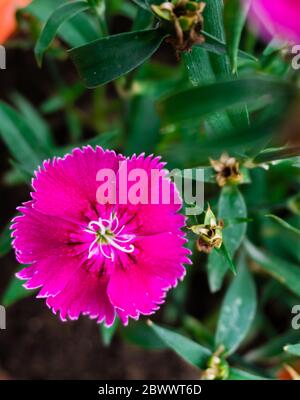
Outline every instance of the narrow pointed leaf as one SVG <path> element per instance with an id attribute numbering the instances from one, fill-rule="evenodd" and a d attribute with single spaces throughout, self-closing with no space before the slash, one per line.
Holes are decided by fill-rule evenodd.
<path id="1" fill-rule="evenodd" d="M 219 200 L 218 207 L 218 218 L 226 220 L 243 219 L 247 219 L 247 209 L 245 201 L 242 195 L 236 186 L 223 187 Z M 208 258 L 208 275 L 209 285 L 212 292 L 216 292 L 221 288 L 225 274 L 230 266 L 228 259 L 224 253 L 213 251 Z M 231 259 L 232 260 L 245 235 L 247 227 L 247 222 L 237 224 L 231 224 L 223 229 L 223 238 L 225 246 Z"/>
<path id="2" fill-rule="evenodd" d="M 118 327 L 118 320 L 116 319 L 111 327 L 106 327 L 103 323 L 100 328 L 101 329 L 101 333 L 102 339 L 104 346 L 108 347 L 111 343 Z"/>
<path id="3" fill-rule="evenodd" d="M 86 86 L 91 88 L 105 84 L 131 71 L 140 65 L 153 55 L 153 54 L 159 47 L 166 35 L 166 33 L 158 29 L 153 29 L 141 31 L 125 33 L 107 37 L 88 44 L 71 50 L 70 55 L 77 68 L 82 79 Z"/>
<path id="4" fill-rule="evenodd" d="M 266 380 L 267 378 L 262 377 L 245 371 L 235 368 L 231 368 L 230 371 L 229 375 L 228 380 Z"/>
<path id="5" fill-rule="evenodd" d="M 149 325 L 160 338 L 170 348 L 189 363 L 199 368 L 205 368 L 208 360 L 211 355 L 211 351 L 208 349 L 198 344 L 190 339 L 168 329 L 159 326 L 151 322 L 150 321 Z"/>
<path id="6" fill-rule="evenodd" d="M 55 10 L 54 11 L 49 18 L 46 23 L 35 46 L 35 53 L 38 64 L 41 65 L 42 63 L 43 55 L 54 39 L 60 26 L 66 21 L 74 16 L 79 13 L 89 9 L 90 7 L 86 1 L 76 1 L 64 4 Z"/>
<path id="7" fill-rule="evenodd" d="M 204 12 L 205 28 L 210 34 L 216 37 L 221 41 L 226 42 L 226 37 L 224 23 L 224 2 L 219 0 L 210 0 L 206 5 Z M 210 54 L 210 58 L 211 66 L 218 81 L 225 79 L 234 79 L 237 77 L 232 72 L 228 55 L 226 50 L 226 54 L 222 55 Z M 226 111 L 225 115 L 230 119 L 232 124 L 235 128 L 248 125 L 249 121 L 247 108 L 244 104 L 240 104 Z M 225 44 L 226 49 L 227 51 L 227 46 Z"/>
<path id="8" fill-rule="evenodd" d="M 93 16 L 86 13 L 81 13 L 76 15 L 62 24 L 57 33 L 59 37 L 65 41 L 69 46 L 74 47 L 82 45 L 99 38 L 99 31 L 96 22 L 93 18 Z M 65 0 L 33 0 L 24 10 L 24 12 L 31 14 L 44 24 L 49 18 L 54 10 L 61 6 L 66 4 Z"/>
<path id="9" fill-rule="evenodd" d="M 245 78 L 243 79 L 214 83 L 188 89 L 168 97 L 159 104 L 159 109 L 165 124 L 179 122 L 196 118 L 197 119 L 218 111 L 223 111 L 233 106 L 252 102 L 262 98 L 269 104 L 275 98 L 277 99 L 285 97 L 288 93 L 294 92 L 293 88 L 289 85 L 283 82 L 266 78 Z"/>
<path id="10" fill-rule="evenodd" d="M 43 158 L 45 158 L 45 153 L 40 145 L 37 141 L 36 136 L 34 132 L 25 119 L 12 108 L 3 102 L 0 102 L 0 118 L 1 122 L 0 127 L 0 136 L 8 148 L 12 156 L 20 165 L 23 170 L 31 174 Z"/>
<path id="11" fill-rule="evenodd" d="M 227 53 L 227 47 L 226 43 L 205 31 L 202 31 L 202 35 L 203 34 L 205 38 L 205 42 L 204 43 L 200 45 L 196 45 L 196 47 L 201 47 L 208 51 L 217 55 L 226 55 Z M 244 59 L 256 62 L 258 61 L 256 57 L 253 56 L 253 55 L 238 49 L 237 53 L 237 57 L 241 59 Z"/>
<path id="12" fill-rule="evenodd" d="M 218 207 L 218 219 L 247 219 L 247 207 L 243 196 L 237 186 L 229 186 L 223 188 L 220 197 Z M 233 257 L 235 253 L 240 246 L 245 236 L 247 226 L 246 222 L 241 224 L 231 225 L 223 229 L 224 242 L 229 253 Z"/>
<path id="13" fill-rule="evenodd" d="M 289 288 L 290 290 L 298 296 L 300 296 L 300 267 L 274 255 L 269 255 L 261 250 L 255 246 L 250 242 L 247 239 L 244 244 L 247 252 L 251 258 L 263 268 L 269 272 L 270 274 L 282 284 Z"/>
<path id="14" fill-rule="evenodd" d="M 300 230 L 296 228 L 284 220 L 279 217 L 275 215 L 270 214 L 265 216 L 271 218 L 274 220 L 284 228 L 289 231 L 298 236 L 300 236 Z"/>
<path id="15" fill-rule="evenodd" d="M 3 295 L 1 302 L 5 307 L 12 305 L 18 301 L 22 299 L 33 295 L 34 293 L 33 291 L 25 289 L 23 286 L 24 282 L 15 277 L 13 277 L 10 281 Z"/>
<path id="16" fill-rule="evenodd" d="M 37 141 L 44 149 L 47 153 L 51 154 L 51 149 L 53 145 L 53 140 L 51 134 L 50 128 L 32 104 L 26 99 L 18 93 L 14 93 L 11 97 L 13 102 L 20 111 L 26 120 L 26 121 L 30 121 L 30 124 Z"/>
<path id="17" fill-rule="evenodd" d="M 242 4 L 240 0 L 230 0 L 225 2 L 224 9 L 224 15 L 226 38 L 228 51 L 230 62 L 231 62 L 232 72 L 236 74 L 237 68 L 238 54 L 242 31 L 244 27 L 246 20 L 247 12 L 251 2 L 243 2 L 246 4 Z"/>
<path id="18" fill-rule="evenodd" d="M 154 350 L 155 349 L 166 349 L 167 347 L 164 341 L 162 341 L 154 331 L 149 329 L 149 326 L 143 321 L 133 321 L 126 327 L 121 327 L 122 337 L 132 344 L 133 344 L 142 348 Z"/>
<path id="19" fill-rule="evenodd" d="M 227 268 L 228 268 L 234 273 L 232 274 L 236 274 L 236 267 L 233 261 L 231 256 L 228 251 L 224 243 L 223 243 L 220 249 L 216 249 L 216 250 L 218 253 L 222 253 L 227 263 Z"/>
<path id="20" fill-rule="evenodd" d="M 128 155 L 145 152 L 149 154 L 154 153 L 160 137 L 159 133 L 160 127 L 160 122 L 153 100 L 148 96 L 135 96 L 131 101 L 129 105 L 128 120 L 127 128 L 128 136 L 127 144 L 125 148 L 125 154 Z"/>
<path id="21" fill-rule="evenodd" d="M 149 11 L 149 4 L 145 1 L 147 0 L 132 0 L 134 3 L 143 9 L 147 11 Z"/>
<path id="22" fill-rule="evenodd" d="M 295 146 L 297 147 L 291 147 L 281 148 L 274 150 L 274 149 L 261 152 L 254 160 L 255 163 L 258 164 L 271 162 L 288 159 L 294 157 L 298 157 L 300 154 L 300 146 Z"/>
<path id="23" fill-rule="evenodd" d="M 3 230 L 0 235 L 0 257 L 2 257 L 6 255 L 11 249 L 11 237 L 10 224 L 8 224 Z"/>

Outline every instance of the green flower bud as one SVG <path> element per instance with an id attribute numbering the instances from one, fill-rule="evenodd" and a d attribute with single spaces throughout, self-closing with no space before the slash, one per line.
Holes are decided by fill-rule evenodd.
<path id="1" fill-rule="evenodd" d="M 224 354 L 224 350 L 225 350 L 223 346 L 219 346 L 221 347 L 210 357 L 208 361 L 207 368 L 203 373 L 202 375 L 202 379 L 207 380 L 225 380 L 228 378 L 229 374 L 229 365 L 225 359 Z"/>
<path id="2" fill-rule="evenodd" d="M 217 223 L 216 218 L 209 206 L 205 216 L 204 224 L 199 225 L 195 225 L 189 228 L 197 235 L 198 235 L 198 239 L 196 243 L 198 251 L 207 253 L 211 252 L 214 247 L 218 249 L 222 246 L 223 240 L 222 229 L 223 231 L 223 223 L 221 222 Z"/>

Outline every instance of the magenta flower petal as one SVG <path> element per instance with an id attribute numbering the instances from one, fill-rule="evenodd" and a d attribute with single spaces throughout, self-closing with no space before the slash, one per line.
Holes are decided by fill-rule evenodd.
<path id="1" fill-rule="evenodd" d="M 181 229 L 185 223 L 185 217 L 177 213 L 181 207 L 181 199 L 174 186 L 163 169 L 165 164 L 155 157 L 135 156 L 129 159 L 98 147 L 94 151 L 90 146 L 83 149 L 76 149 L 64 158 L 46 162 L 38 171 L 33 182 L 32 199 L 19 208 L 21 214 L 13 220 L 12 227 L 13 244 L 19 263 L 29 264 L 16 275 L 27 282 L 23 285 L 28 289 L 39 289 L 38 297 L 45 298 L 48 306 L 63 319 L 76 319 L 82 314 L 110 326 L 117 315 L 125 325 L 129 317 L 137 319 L 140 314 L 148 315 L 156 311 L 164 300 L 167 291 L 186 275 L 183 264 L 191 263 L 187 256 L 191 253 L 184 246 L 186 240 Z M 126 167 L 125 179 L 129 179 L 131 173 L 139 169 L 149 178 L 155 169 L 160 172 L 156 191 L 159 186 L 171 193 L 169 203 L 165 204 L 161 196 L 155 204 L 140 203 L 126 204 L 119 199 L 119 192 L 123 189 L 122 184 L 117 184 L 116 191 L 117 196 L 114 204 L 99 201 L 97 192 L 99 185 L 97 172 L 109 169 L 115 173 L 115 178 L 109 180 L 109 186 L 113 186 Z M 137 192 L 152 192 L 151 184 L 146 180 Z M 129 180 L 128 187 L 132 188 L 135 182 Z"/>
<path id="2" fill-rule="evenodd" d="M 300 4 L 298 0 L 254 0 L 251 4 L 250 18 L 256 26 L 260 28 L 264 37 L 268 38 L 269 35 L 274 36 L 290 41 L 298 43 L 300 39 L 300 26 L 299 22 L 300 14 Z M 250 0 L 242 0 L 246 2 Z"/>
<path id="3" fill-rule="evenodd" d="M 189 251 L 182 247 L 186 240 L 171 233 L 164 233 L 153 236 L 147 236 L 140 238 L 135 241 L 136 253 L 132 258 L 122 259 L 115 269 L 111 276 L 108 287 L 108 294 L 110 299 L 115 306 L 126 315 L 135 318 L 142 314 L 149 315 L 159 308 L 165 297 L 166 291 L 172 287 L 176 286 L 178 279 L 183 279 L 186 271 L 182 264 L 190 262 L 187 257 Z"/>
<path id="4" fill-rule="evenodd" d="M 166 176 L 164 179 L 160 179 L 158 186 L 160 190 L 156 190 L 162 195 L 156 198 L 157 204 L 152 204 L 151 199 L 151 184 L 148 185 L 148 189 L 147 204 L 143 204 L 133 205 L 129 203 L 124 206 L 119 204 L 117 208 L 121 215 L 126 212 L 128 216 L 126 222 L 130 228 L 140 235 L 146 235 L 179 230 L 185 225 L 185 217 L 180 214 L 175 214 L 182 208 L 182 202 L 180 197 L 174 184 L 171 183 L 167 184 L 168 180 Z M 154 158 L 151 156 L 145 158 L 143 154 L 139 156 L 134 156 L 126 162 L 126 177 L 129 178 L 132 170 L 137 169 L 142 169 L 147 175 L 150 183 L 151 179 L 151 171 L 156 170 L 161 171 L 163 177 L 168 171 L 163 172 L 165 164 L 161 162 L 159 157 Z M 164 204 L 163 197 L 164 193 L 167 196 L 168 204 Z M 133 219 L 129 220 L 133 215 L 137 216 Z M 128 191 L 130 194 L 130 185 L 128 185 Z M 122 167 L 119 171 L 119 176 L 121 173 Z M 152 190 L 152 194 L 157 191 Z"/>
<path id="5" fill-rule="evenodd" d="M 35 178 L 32 183 L 34 190 L 31 197 L 35 200 L 34 208 L 49 215 L 58 216 L 74 219 L 81 219 L 84 213 L 93 212 L 93 205 L 95 202 L 96 191 L 99 184 L 96 180 L 97 172 L 102 168 L 110 168 L 117 171 L 120 160 L 124 160 L 124 157 L 118 156 L 112 151 L 104 151 L 101 147 L 97 147 L 95 151 L 90 147 L 86 147 L 84 151 L 80 149 L 76 149 L 70 154 L 66 155 L 63 159 L 59 158 L 52 161 L 46 161 L 43 166 L 38 171 Z"/>
<path id="6" fill-rule="evenodd" d="M 69 317 L 70 319 L 75 320 L 82 314 L 87 315 L 92 319 L 97 319 L 97 322 L 103 322 L 105 319 L 105 323 L 108 327 L 114 322 L 115 316 L 115 308 L 111 303 L 107 295 L 107 288 L 108 280 L 106 276 L 101 278 L 95 273 L 91 273 L 83 268 L 79 268 L 67 285 L 57 296 L 47 298 L 47 304 L 53 311 L 55 314 L 58 310 L 61 318 L 64 322 Z"/>
<path id="7" fill-rule="evenodd" d="M 32 263 L 56 254 L 59 255 L 67 255 L 72 251 L 67 245 L 71 234 L 77 229 L 78 225 L 63 218 L 59 217 L 53 218 L 49 215 L 38 212 L 34 207 L 34 202 L 31 201 L 18 208 L 22 215 L 15 217 L 11 226 L 14 231 L 12 235 L 14 239 L 13 243 L 18 261 L 25 264 L 28 263 Z"/>

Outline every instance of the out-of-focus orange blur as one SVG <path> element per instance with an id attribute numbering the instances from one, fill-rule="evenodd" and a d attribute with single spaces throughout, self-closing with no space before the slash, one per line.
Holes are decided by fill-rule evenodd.
<path id="1" fill-rule="evenodd" d="M 16 21 L 15 14 L 17 9 L 27 6 L 32 0 L 0 0 L 0 14 L 1 18 L 0 27 L 0 44 L 2 44 L 15 32 L 16 28 Z"/>
<path id="2" fill-rule="evenodd" d="M 300 380 L 300 361 L 299 361 L 289 365 L 284 365 L 284 367 L 280 370 L 278 371 L 277 376 L 279 380 Z"/>

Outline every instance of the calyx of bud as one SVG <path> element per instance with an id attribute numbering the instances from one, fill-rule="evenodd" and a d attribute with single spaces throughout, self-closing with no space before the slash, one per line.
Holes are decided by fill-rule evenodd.
<path id="1" fill-rule="evenodd" d="M 216 172 L 216 180 L 219 186 L 223 187 L 226 185 L 237 185 L 243 181 L 243 175 L 240 170 L 239 162 L 233 157 L 229 157 L 229 154 L 223 153 L 219 160 L 210 159 L 210 163 L 213 168 Z"/>
<path id="2" fill-rule="evenodd" d="M 206 212 L 204 223 L 199 225 L 194 225 L 188 229 L 192 230 L 198 237 L 196 244 L 199 252 L 204 252 L 208 254 L 215 248 L 219 249 L 222 246 L 223 240 L 222 232 L 223 228 L 223 222 L 221 221 L 217 222 L 216 218 L 212 211 L 209 206 Z"/>
<path id="3" fill-rule="evenodd" d="M 205 7 L 205 2 L 198 2 L 190 0 L 173 0 L 171 1 L 166 1 L 159 5 L 152 5 L 151 7 L 153 12 L 163 21 L 172 26 L 173 34 L 169 40 L 174 46 L 177 52 L 180 52 L 190 50 L 194 44 L 202 44 L 204 41 L 204 36 L 201 34 L 204 20 L 202 14 Z"/>
<path id="4" fill-rule="evenodd" d="M 225 361 L 224 353 L 225 351 L 224 346 L 220 346 L 214 354 L 210 357 L 208 361 L 207 368 L 203 373 L 201 377 L 202 379 L 207 380 L 224 380 L 228 378 L 229 374 L 229 366 L 226 360 Z"/>

